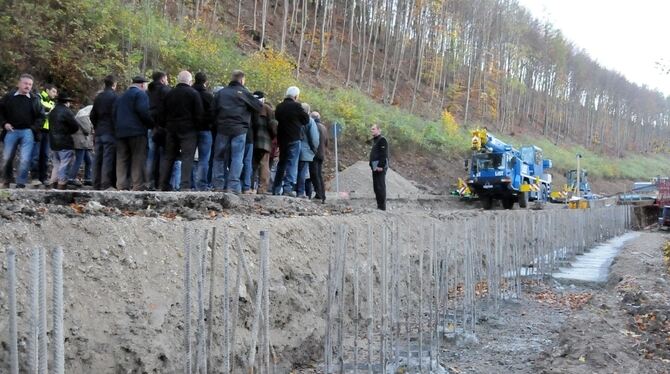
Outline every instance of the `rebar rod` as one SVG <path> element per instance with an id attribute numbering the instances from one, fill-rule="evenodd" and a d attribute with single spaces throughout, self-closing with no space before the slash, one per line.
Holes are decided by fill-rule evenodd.
<path id="1" fill-rule="evenodd" d="M 344 323 L 345 309 L 348 309 L 346 303 L 347 299 L 345 297 L 346 252 L 348 239 L 347 237 L 348 229 L 345 225 L 341 226 L 342 233 L 341 238 L 339 259 L 340 259 L 339 281 L 338 304 L 338 345 L 339 367 L 340 374 L 344 374 Z"/>
<path id="2" fill-rule="evenodd" d="M 419 257 L 419 267 L 417 275 L 418 277 L 418 284 L 419 292 L 418 301 L 419 305 L 418 318 L 417 317 L 418 323 L 419 349 L 418 359 L 419 371 L 421 373 L 423 373 L 423 330 L 422 326 L 423 310 L 423 264 L 424 248 L 420 246 Z"/>
<path id="3" fill-rule="evenodd" d="M 40 267 L 39 248 L 34 246 L 32 253 L 31 260 L 31 269 L 30 274 L 31 278 L 30 289 L 30 329 L 28 345 L 28 369 L 31 374 L 38 373 L 39 369 L 39 277 Z"/>
<path id="4" fill-rule="evenodd" d="M 430 304 L 428 323 L 430 344 L 429 351 L 429 357 L 430 363 L 429 370 L 432 370 L 432 364 L 434 357 L 435 338 L 434 333 L 434 305 L 435 301 L 434 292 L 434 285 L 435 279 L 434 274 L 435 268 L 434 264 L 436 244 L 436 227 L 434 222 L 431 228 L 431 246 L 428 248 L 429 252 L 429 275 L 428 292 Z"/>
<path id="5" fill-rule="evenodd" d="M 223 343 L 224 347 L 223 367 L 226 372 L 231 372 L 231 344 L 230 323 L 231 325 L 230 316 L 230 290 L 229 286 L 230 268 L 229 264 L 230 262 L 230 233 L 228 230 L 224 230 L 223 237 L 224 241 L 223 246 L 223 290 L 222 294 L 223 324 Z M 237 293 L 233 296 L 237 297 Z"/>
<path id="6" fill-rule="evenodd" d="M 352 237 L 353 256 L 354 276 L 354 284 L 353 288 L 354 292 L 354 335 L 353 346 L 354 352 L 353 356 L 354 364 L 354 374 L 358 374 L 358 354 L 359 349 L 358 345 L 360 313 L 360 300 L 359 292 L 360 294 L 359 283 L 359 265 L 357 242 L 357 231 L 354 230 Z"/>
<path id="7" fill-rule="evenodd" d="M 395 237 L 395 232 L 391 229 L 391 241 L 389 250 L 391 272 L 390 287 L 391 292 L 390 297 L 390 319 L 389 323 L 390 333 L 389 339 L 390 347 L 390 352 L 394 367 L 398 366 L 397 344 L 396 339 L 397 324 L 396 311 L 397 301 L 396 292 L 396 280 L 397 276 L 396 269 L 396 263 L 397 257 L 395 252 L 397 244 Z"/>
<path id="8" fill-rule="evenodd" d="M 16 319 L 17 315 L 16 294 L 16 252 L 13 247 L 9 247 L 7 253 L 7 272 L 9 315 L 9 350 L 10 370 L 10 374 L 19 374 L 18 348 L 17 321 Z"/>
<path id="9" fill-rule="evenodd" d="M 46 273 L 46 251 L 44 247 L 40 246 L 39 249 L 39 312 L 40 315 L 39 320 L 39 374 L 47 374 L 48 370 L 48 356 L 47 331 L 48 327 L 47 322 L 47 294 L 46 290 L 47 286 Z"/>
<path id="10" fill-rule="evenodd" d="M 262 256 L 261 257 L 261 265 L 259 268 L 259 273 L 257 282 L 256 299 L 254 305 L 254 314 L 252 326 L 251 339 L 247 363 L 247 369 L 249 373 L 253 373 L 254 371 L 256 353 L 258 338 L 260 327 L 260 322 L 263 302 L 262 298 L 263 294 L 262 289 L 263 285 Z"/>
<path id="11" fill-rule="evenodd" d="M 368 230 L 368 250 L 367 263 L 368 267 L 367 302 L 368 309 L 367 322 L 367 350 L 368 348 L 367 362 L 368 374 L 372 374 L 372 340 L 374 317 L 374 309 L 373 286 L 374 281 L 373 266 L 373 234 L 371 225 L 368 224 L 367 228 Z"/>
<path id="12" fill-rule="evenodd" d="M 411 279 L 411 259 L 410 248 L 407 248 L 405 270 L 405 311 L 404 315 L 405 319 L 405 339 L 407 359 L 406 360 L 407 371 L 410 372 L 411 368 L 411 354 L 410 335 L 411 337 L 410 328 L 410 324 L 411 304 L 412 306 L 411 298 L 413 294 L 412 290 Z"/>
<path id="13" fill-rule="evenodd" d="M 433 341 L 435 354 L 435 362 L 439 365 L 440 352 L 439 323 L 441 279 L 441 270 L 439 258 L 438 241 L 438 231 L 437 226 L 434 222 L 433 227 L 433 249 L 434 267 L 433 265 L 434 273 L 434 294 L 433 298 L 434 302 L 433 323 L 433 327 L 432 327 L 434 339 Z"/>
<path id="14" fill-rule="evenodd" d="M 52 254 L 52 262 L 53 292 L 52 296 L 53 330 L 53 374 L 64 374 L 64 344 L 63 321 L 63 248 L 59 246 L 55 248 Z"/>
<path id="15" fill-rule="evenodd" d="M 215 261 L 216 247 L 216 227 L 212 227 L 211 250 L 210 264 L 209 297 L 209 303 L 207 311 L 207 325 L 208 329 L 207 334 L 207 347 L 208 357 L 207 362 L 208 374 L 211 370 L 212 366 L 211 362 L 213 355 L 211 354 L 212 350 L 213 330 L 213 316 L 215 284 L 216 265 Z"/>
<path id="16" fill-rule="evenodd" d="M 381 266 L 381 301 L 380 306 L 381 310 L 380 343 L 380 366 L 383 373 L 386 373 L 386 329 L 387 317 L 386 313 L 387 295 L 387 284 L 386 280 L 387 276 L 387 263 L 386 258 L 387 234 L 386 227 L 383 225 L 382 230 L 381 257 L 380 256 Z"/>
<path id="17" fill-rule="evenodd" d="M 197 305 L 198 310 L 197 317 L 198 317 L 197 330 L 196 372 L 199 374 L 207 374 L 207 360 L 205 351 L 206 349 L 206 335 L 204 298 L 206 257 L 207 239 L 207 230 L 203 230 L 201 238 L 195 238 L 198 240 L 196 253 L 197 257 L 196 268 Z"/>
<path id="18" fill-rule="evenodd" d="M 233 298 L 233 302 L 231 314 L 230 334 L 231 338 L 230 346 L 232 351 L 235 352 L 237 332 L 237 327 L 239 316 L 239 295 L 241 284 L 242 274 L 244 265 L 243 262 L 244 260 L 243 255 L 238 255 L 238 259 L 237 264 L 235 285 L 233 291 L 231 291 Z M 235 360 L 231 360 L 231 371 L 234 371 L 234 366 Z M 238 252 L 242 252 L 242 248 L 238 246 Z"/>
<path id="19" fill-rule="evenodd" d="M 184 249 L 185 253 L 184 268 L 184 343 L 185 347 L 184 368 L 184 374 L 192 374 L 192 365 L 191 358 L 192 354 L 191 339 L 191 294 L 190 296 L 191 288 L 191 232 L 185 225 L 184 230 Z"/>
<path id="20" fill-rule="evenodd" d="M 325 373 L 330 374 L 332 365 L 332 308 L 333 300 L 335 271 L 333 253 L 333 246 L 329 246 L 328 263 L 327 291 L 326 304 L 326 322 L 324 338 L 324 349 Z M 339 241 L 340 229 L 339 228 L 335 230 L 335 246 Z"/>
<path id="21" fill-rule="evenodd" d="M 261 231 L 260 234 L 261 247 L 260 251 L 263 276 L 263 312 L 265 317 L 264 320 L 264 351 L 265 373 L 270 374 L 270 346 L 269 327 L 270 323 L 269 296 L 269 260 L 270 242 L 269 231 Z"/>
<path id="22" fill-rule="evenodd" d="M 394 248 L 395 252 L 393 256 L 393 285 L 394 299 L 393 318 L 395 330 L 394 331 L 394 357 L 395 367 L 397 368 L 399 364 L 400 356 L 401 329 L 400 306 L 400 262 L 401 264 L 400 257 L 401 243 L 400 239 L 401 229 L 397 222 L 395 222 L 395 231 Z"/>

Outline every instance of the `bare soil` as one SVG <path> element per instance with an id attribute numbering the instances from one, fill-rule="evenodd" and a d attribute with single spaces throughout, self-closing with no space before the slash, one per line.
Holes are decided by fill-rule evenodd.
<path id="1" fill-rule="evenodd" d="M 115 193 L 24 191 L 3 192 L 0 197 L 0 241 L 17 248 L 20 354 L 22 367 L 26 368 L 29 260 L 33 244 L 65 247 L 66 372 L 76 373 L 170 373 L 182 370 L 183 227 L 218 228 L 218 250 L 222 249 L 224 232 L 241 239 L 252 275 L 258 271 L 258 230 L 267 229 L 271 231 L 271 340 L 277 354 L 279 372 L 318 372 L 323 350 L 324 312 L 328 251 L 333 245 L 332 229 L 342 222 L 354 227 L 379 226 L 392 220 L 402 227 L 419 227 L 496 212 L 467 209 L 448 197 L 392 200 L 390 212 L 376 212 L 370 200 L 356 199 L 316 204 L 308 200 L 263 196 L 234 196 L 218 194 Z M 444 340 L 441 364 L 451 373 L 661 373 L 670 372 L 668 272 L 660 248 L 670 235 L 648 231 L 624 248 L 613 267 L 608 285 L 589 287 L 552 283 L 527 282 L 520 298 L 502 303 L 499 310 L 483 304 L 474 339 Z M 249 290 L 244 286 L 238 295 L 241 309 L 235 362 L 239 364 L 249 345 L 251 324 Z M 215 312 L 214 363 L 221 368 L 222 322 Z M 7 331 L 7 289 L 0 288 L 0 331 Z M 223 280 L 221 256 L 217 260 L 215 311 L 222 309 L 220 290 Z M 8 370 L 7 334 L 0 336 L 0 371 Z M 0 247 L 0 278 L 6 279 L 6 246 Z M 231 254 L 231 269 L 235 269 L 240 257 Z M 409 247 L 418 239 L 411 236 L 403 239 Z M 528 214 L 519 210 L 505 214 Z"/>

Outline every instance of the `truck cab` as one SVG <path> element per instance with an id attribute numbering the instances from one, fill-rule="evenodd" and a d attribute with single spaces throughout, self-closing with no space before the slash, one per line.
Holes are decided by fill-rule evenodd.
<path id="1" fill-rule="evenodd" d="M 660 210 L 660 214 L 658 220 L 659 225 L 659 229 L 663 229 L 663 230 L 669 227 L 670 227 L 670 206 L 665 205 L 667 206 L 663 206 Z"/>
<path id="2" fill-rule="evenodd" d="M 520 151 L 491 135 L 484 129 L 473 130 L 471 167 L 467 183 L 470 190 L 477 194 L 484 209 L 492 209 L 493 200 L 501 200 L 504 209 L 511 209 L 516 201 L 520 207 L 526 208 L 530 200 L 540 200 L 545 201 L 550 191 L 551 176 L 545 173 L 545 170 L 551 167 L 551 161 L 543 158 L 542 150 L 535 146 L 523 147 Z"/>

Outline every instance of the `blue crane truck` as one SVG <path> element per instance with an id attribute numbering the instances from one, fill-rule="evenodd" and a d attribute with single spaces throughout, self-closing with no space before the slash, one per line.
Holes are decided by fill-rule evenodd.
<path id="1" fill-rule="evenodd" d="M 504 209 L 512 209 L 516 201 L 521 208 L 527 208 L 529 201 L 535 200 L 546 202 L 551 192 L 551 174 L 544 172 L 552 166 L 551 160 L 544 159 L 542 149 L 532 145 L 528 146 L 523 146 L 518 150 L 488 133 L 486 129 L 472 130 L 472 156 L 469 169 L 468 187 L 478 196 L 483 208 L 487 210 L 493 208 L 493 200 L 500 200 Z"/>

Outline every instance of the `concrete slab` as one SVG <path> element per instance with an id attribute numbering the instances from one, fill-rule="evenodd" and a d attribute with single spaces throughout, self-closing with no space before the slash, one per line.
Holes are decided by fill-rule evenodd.
<path id="1" fill-rule="evenodd" d="M 562 267 L 556 272 L 552 274 L 553 278 L 561 280 L 570 280 L 582 282 L 588 282 L 601 283 L 606 281 L 609 273 L 609 269 L 614 259 L 625 244 L 627 242 L 638 237 L 640 233 L 631 232 L 614 238 L 597 246 L 581 255 L 576 256 L 570 267 Z"/>

